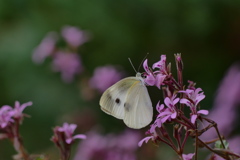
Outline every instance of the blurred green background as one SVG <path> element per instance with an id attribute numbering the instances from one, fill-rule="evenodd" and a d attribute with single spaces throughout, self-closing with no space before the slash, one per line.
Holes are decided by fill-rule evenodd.
<path id="1" fill-rule="evenodd" d="M 91 108 L 99 117 L 103 117 L 99 123 L 110 130 L 117 130 L 119 121 L 111 118 L 104 119 L 105 114 L 99 109 L 97 97 L 93 102 L 85 102 L 80 96 L 78 80 L 70 84 L 63 83 L 59 74 L 52 72 L 48 61 L 41 65 L 37 65 L 32 62 L 32 51 L 49 31 L 60 31 L 64 25 L 72 25 L 88 31 L 92 34 L 91 40 L 82 46 L 81 55 L 84 67 L 90 76 L 96 67 L 107 64 L 113 64 L 120 65 L 130 76 L 135 74 L 127 58 L 130 57 L 137 69 L 147 52 L 150 65 L 159 60 L 160 54 L 166 54 L 168 62 L 172 62 L 174 71 L 174 53 L 182 53 L 184 64 L 184 81 L 191 80 L 196 81 L 198 86 L 204 90 L 206 98 L 202 103 L 203 108 L 211 108 L 215 92 L 222 77 L 229 66 L 240 59 L 240 1 L 214 0 L 216 1 L 202 0 L 184 0 L 180 1 L 166 0 L 85 0 L 43 0 L 39 1 L 23 0 L 0 0 L 0 105 L 14 105 L 15 99 L 23 103 L 32 101 L 34 105 L 26 109 L 25 113 L 31 115 L 30 119 L 26 118 L 21 129 L 25 144 L 31 154 L 44 152 L 49 146 L 53 146 L 49 140 L 52 135 L 52 128 L 56 125 L 61 125 L 63 115 L 84 108 Z M 8 141 L 0 141 L 0 156 L 9 158 L 15 152 Z M 151 96 L 159 98 L 154 92 L 150 92 Z"/>

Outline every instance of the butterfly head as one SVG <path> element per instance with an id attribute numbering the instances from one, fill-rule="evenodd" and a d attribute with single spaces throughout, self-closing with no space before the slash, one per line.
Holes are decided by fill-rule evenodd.
<path id="1" fill-rule="evenodd" d="M 141 73 L 137 72 L 136 75 L 136 77 L 140 79 L 143 84 L 145 84 L 144 79 L 145 78 L 143 78 Z"/>
<path id="2" fill-rule="evenodd" d="M 141 78 L 142 78 L 142 74 L 138 72 L 136 73 L 136 77 Z"/>

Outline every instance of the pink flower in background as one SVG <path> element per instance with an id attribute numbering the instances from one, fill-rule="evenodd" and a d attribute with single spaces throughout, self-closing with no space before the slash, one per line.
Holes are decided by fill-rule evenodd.
<path id="1" fill-rule="evenodd" d="M 66 143 L 68 144 L 72 143 L 73 140 L 78 139 L 86 139 L 86 135 L 80 134 L 73 136 L 73 134 L 77 126 L 76 124 L 72 124 L 64 123 L 63 126 L 58 128 L 59 133 L 60 132 L 64 132 L 64 133 L 66 137 Z"/>
<path id="2" fill-rule="evenodd" d="M 76 75 L 82 72 L 83 70 L 83 68 L 81 60 L 79 55 L 75 53 L 59 52 L 57 52 L 53 60 L 53 70 L 57 72 L 61 72 L 61 76 L 64 82 L 69 83 L 73 81 L 75 75 Z"/>
<path id="3" fill-rule="evenodd" d="M 232 153 L 239 154 L 240 152 L 240 144 L 239 146 L 240 142 L 240 136 L 233 136 L 235 137 L 231 137 L 230 139 L 227 139 L 228 144 L 229 142 L 229 148 L 228 146 L 229 151 L 234 152 Z M 215 160 L 225 160 L 225 158 L 223 158 L 215 154 L 215 155 L 209 155 L 209 157 L 206 159 L 208 160 L 210 156 L 211 156 L 212 159 Z"/>
<path id="4" fill-rule="evenodd" d="M 7 105 L 2 106 L 0 109 L 0 124 L 1 128 L 5 128 L 9 123 L 10 122 L 14 122 L 14 120 L 20 121 L 18 122 L 21 123 L 21 120 L 22 122 L 24 116 L 26 115 L 22 113 L 24 109 L 28 106 L 31 106 L 32 104 L 32 102 L 28 102 L 21 105 L 20 104 L 17 100 L 15 103 L 15 105 L 13 109 L 11 106 Z"/>
<path id="5" fill-rule="evenodd" d="M 13 117 L 18 119 L 22 119 L 24 115 L 23 113 L 22 113 L 25 108 L 32 105 L 32 102 L 28 102 L 21 105 L 20 105 L 19 101 L 16 101 L 15 104 L 13 111 Z"/>
<path id="6" fill-rule="evenodd" d="M 194 153 L 190 153 L 188 154 L 183 154 L 183 156 L 182 154 L 183 160 L 192 160 L 194 155 L 196 154 Z"/>
<path id="7" fill-rule="evenodd" d="M 84 141 L 83 141 L 79 144 L 77 152 L 74 158 L 74 160 L 96 160 L 94 159 L 103 160 L 136 160 L 136 156 L 135 153 L 138 147 L 137 145 L 140 138 L 140 134 L 136 131 L 130 130 L 126 130 L 126 131 L 119 135 L 111 134 L 105 136 L 101 135 L 98 133 L 93 131 L 88 134 L 87 135 L 88 138 Z"/>
<path id="8" fill-rule="evenodd" d="M 75 47 L 77 47 L 88 41 L 89 37 L 88 38 L 88 33 L 85 31 L 83 31 L 76 27 L 70 26 L 65 26 L 64 28 L 63 26 L 62 33 L 63 38 L 67 41 L 66 42 Z"/>
<path id="9" fill-rule="evenodd" d="M 89 83 L 92 88 L 96 89 L 100 92 L 103 92 L 109 87 L 118 81 L 123 78 L 123 73 L 118 71 L 114 66 L 108 65 L 109 66 L 97 67 L 95 70 L 92 78 L 91 78 Z"/>
<path id="10" fill-rule="evenodd" d="M 54 133 L 52 137 L 51 136 L 51 140 L 56 146 L 59 150 L 61 155 L 61 159 L 65 160 L 69 159 L 71 153 L 71 149 L 73 142 L 77 139 L 86 139 L 86 135 L 81 134 L 73 135 L 75 130 L 77 126 L 76 124 L 72 124 L 64 123 L 62 127 L 56 126 L 55 128 L 54 126 L 53 133 Z"/>
<path id="11" fill-rule="evenodd" d="M 36 47 L 33 52 L 32 59 L 34 62 L 39 64 L 44 62 L 45 59 L 52 54 L 55 48 L 56 41 L 58 40 L 58 37 L 56 33 L 55 32 L 51 32 L 46 35 L 46 36 L 39 45 L 39 46 Z"/>
<path id="12" fill-rule="evenodd" d="M 12 117 L 13 116 L 12 107 L 5 105 L 6 106 L 2 106 L 0 109 L 0 128 L 5 128 L 10 122 L 14 122 L 14 121 Z"/>
<path id="13" fill-rule="evenodd" d="M 240 144 L 239 146 L 240 142 L 240 136 L 238 135 L 233 137 L 232 137 L 228 140 L 229 144 L 229 146 L 230 150 L 234 152 L 234 153 L 238 153 L 239 155 L 240 151 Z"/>
<path id="14" fill-rule="evenodd" d="M 235 128 L 233 127 L 236 125 L 237 121 L 238 113 L 240 102 L 240 97 L 239 99 L 240 91 L 240 66 L 239 64 L 235 64 L 230 67 L 222 81 L 219 86 L 214 103 L 213 107 L 209 114 L 207 118 L 214 120 L 218 125 L 218 128 L 221 134 L 222 134 L 226 137 L 228 137 Z M 217 137 L 216 131 L 212 128 L 207 132 L 202 135 L 201 138 L 205 140 L 209 140 Z M 231 147 L 231 142 L 230 145 Z"/>
<path id="15" fill-rule="evenodd" d="M 36 47 L 34 51 L 32 56 L 32 60 L 36 63 L 43 63 L 46 58 L 50 57 L 52 61 L 52 67 L 55 72 L 59 72 L 61 73 L 61 77 L 64 82 L 69 83 L 73 81 L 75 75 L 80 74 L 83 70 L 81 59 L 77 52 L 79 46 L 89 40 L 89 33 L 81 30 L 76 27 L 70 26 L 66 26 L 62 28 L 62 31 L 61 36 L 54 32 L 49 32 L 39 45 L 40 46 Z M 62 39 L 67 43 L 57 43 L 62 41 Z"/>

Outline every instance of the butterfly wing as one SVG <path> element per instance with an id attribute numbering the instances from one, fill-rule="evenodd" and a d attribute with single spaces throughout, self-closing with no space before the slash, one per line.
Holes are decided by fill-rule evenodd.
<path id="1" fill-rule="evenodd" d="M 140 80 L 135 77 L 127 77 L 129 78 L 125 78 L 116 83 L 105 91 L 102 96 L 100 100 L 100 104 L 101 108 L 104 112 L 113 116 L 119 119 L 123 119 L 125 114 L 124 104 L 126 101 L 129 89 L 135 82 L 139 81 Z"/>
<path id="2" fill-rule="evenodd" d="M 150 98 L 146 87 L 143 83 L 142 81 L 136 81 L 129 89 L 127 94 L 126 101 L 124 105 L 125 113 L 124 118 L 124 122 L 128 127 L 137 129 L 142 128 L 149 124 L 152 120 L 153 114 L 153 110 L 152 103 Z"/>

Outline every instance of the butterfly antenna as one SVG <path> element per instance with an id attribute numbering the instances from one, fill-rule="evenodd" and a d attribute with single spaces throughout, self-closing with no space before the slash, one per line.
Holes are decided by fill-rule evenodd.
<path id="1" fill-rule="evenodd" d="M 135 68 L 130 58 L 128 58 L 129 61 L 133 68 L 136 73 L 138 73 Z"/>
<path id="2" fill-rule="evenodd" d="M 140 68 L 142 65 L 144 61 L 147 57 L 149 54 L 148 52 L 145 57 L 143 59 L 138 68 L 138 70 L 139 72 Z"/>

